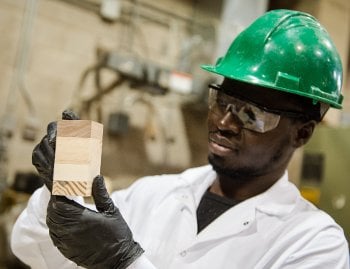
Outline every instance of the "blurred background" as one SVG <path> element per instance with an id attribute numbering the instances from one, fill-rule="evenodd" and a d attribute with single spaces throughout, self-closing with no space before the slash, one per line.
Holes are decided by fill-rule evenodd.
<path id="1" fill-rule="evenodd" d="M 49 122 L 60 119 L 62 111 L 67 108 L 73 109 L 84 119 L 90 119 L 104 123 L 103 153 L 101 170 L 108 180 L 110 191 L 126 187 L 143 175 L 181 172 L 185 168 L 207 164 L 206 98 L 207 84 L 218 79 L 199 69 L 200 64 L 214 63 L 225 51 L 234 37 L 260 15 L 271 9 L 288 8 L 307 12 L 315 16 L 326 28 L 335 42 L 343 62 L 344 76 L 343 93 L 345 97 L 343 111 L 331 110 L 308 145 L 296 153 L 290 165 L 290 179 L 299 187 L 303 195 L 317 206 L 329 213 L 343 227 L 349 241 L 350 235 L 350 110 L 349 86 L 350 0 L 216 0 L 164 0 L 160 1 L 142 0 L 0 0 L 0 249 L 0 268 L 27 268 L 11 254 L 8 243 L 12 225 L 26 203 L 31 193 L 42 184 L 31 163 L 32 150 L 46 132 L 46 127 Z"/>

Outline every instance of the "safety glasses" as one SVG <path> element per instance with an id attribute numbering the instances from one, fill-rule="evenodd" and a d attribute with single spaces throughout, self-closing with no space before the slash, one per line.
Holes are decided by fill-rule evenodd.
<path id="1" fill-rule="evenodd" d="M 233 115 L 237 117 L 240 122 L 242 128 L 261 133 L 267 132 L 276 128 L 279 122 L 282 115 L 289 117 L 296 118 L 302 118 L 305 116 L 300 113 L 296 112 L 280 111 L 268 109 L 264 107 L 259 106 L 249 101 L 244 101 L 234 96 L 225 94 L 223 89 L 221 89 L 219 85 L 211 84 L 209 86 L 209 97 L 208 102 L 210 111 L 215 114 L 221 117 L 225 115 L 229 112 Z"/>

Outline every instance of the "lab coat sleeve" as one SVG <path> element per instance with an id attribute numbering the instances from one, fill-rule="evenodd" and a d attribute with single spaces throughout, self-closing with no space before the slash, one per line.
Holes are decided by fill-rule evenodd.
<path id="1" fill-rule="evenodd" d="M 50 198 L 50 194 L 46 187 L 43 187 L 34 192 L 30 199 L 26 208 L 18 218 L 12 230 L 11 239 L 11 248 L 14 254 L 23 262 L 28 265 L 33 269 L 50 269 L 54 268 L 67 269 L 83 268 L 77 265 L 63 256 L 53 244 L 49 235 L 49 231 L 46 222 L 46 215 L 47 205 Z M 121 212 L 127 215 L 127 204 L 124 200 L 128 193 L 125 189 L 124 191 L 114 192 L 111 196 L 114 201 L 117 205 L 120 204 Z M 146 255 L 143 255 L 130 265 L 128 269 L 156 269 L 152 263 L 147 259 Z M 75 201 L 92 209 L 94 207 L 88 204 L 84 204 L 83 199 L 74 199 Z"/>
<path id="2" fill-rule="evenodd" d="M 301 248 L 296 251 L 286 259 L 284 265 L 278 268 L 288 269 L 301 268 L 336 269 L 349 269 L 350 265 L 349 258 L 349 247 L 341 229 L 333 226 L 321 231 L 311 240 Z"/>
<path id="3" fill-rule="evenodd" d="M 26 209 L 21 214 L 14 225 L 11 236 L 11 248 L 14 254 L 22 261 L 33 269 L 58 268 L 64 269 L 81 268 L 71 261 L 65 258 L 53 244 L 50 238 L 48 229 L 46 225 L 46 211 L 48 202 L 50 198 L 50 194 L 46 187 L 42 187 L 34 192 L 29 201 Z"/>

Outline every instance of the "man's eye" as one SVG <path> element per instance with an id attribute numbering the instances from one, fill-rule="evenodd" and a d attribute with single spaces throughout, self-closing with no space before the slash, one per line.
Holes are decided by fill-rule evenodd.
<path id="1" fill-rule="evenodd" d="M 256 116 L 254 112 L 253 112 L 251 108 L 247 107 L 244 108 L 244 112 L 248 117 L 249 119 L 254 121 L 256 120 Z"/>

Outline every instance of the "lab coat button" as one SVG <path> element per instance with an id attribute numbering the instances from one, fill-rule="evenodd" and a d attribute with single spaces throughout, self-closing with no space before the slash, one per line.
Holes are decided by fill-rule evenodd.
<path id="1" fill-rule="evenodd" d="M 187 255 L 187 251 L 185 250 L 181 252 L 180 255 L 181 257 L 185 257 Z"/>

